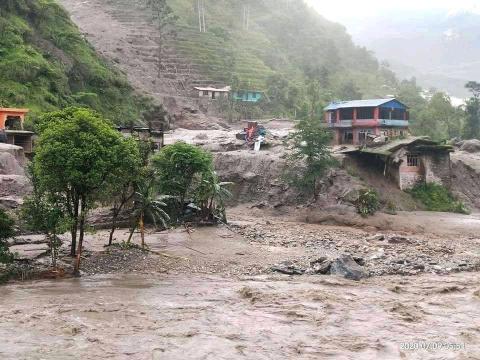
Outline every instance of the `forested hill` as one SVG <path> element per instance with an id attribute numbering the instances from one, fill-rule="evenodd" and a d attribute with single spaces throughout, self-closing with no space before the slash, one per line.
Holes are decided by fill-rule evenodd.
<path id="1" fill-rule="evenodd" d="M 71 22 L 68 13 L 54 0 L 0 0 L 0 106 L 17 107 L 27 107 L 32 110 L 31 119 L 41 112 L 62 108 L 69 105 L 90 106 L 118 124 L 137 120 L 147 100 L 136 97 L 125 77 L 105 63 L 82 37 L 76 26 Z"/>
<path id="2" fill-rule="evenodd" d="M 177 48 L 188 55 L 192 61 L 201 65 L 203 70 L 210 78 L 228 82 L 232 77 L 240 82 L 239 87 L 269 90 L 276 76 L 288 81 L 290 85 L 302 88 L 308 78 L 316 77 L 322 81 L 322 87 L 329 90 L 331 97 L 343 98 L 380 96 L 393 93 L 396 83 L 394 75 L 387 69 L 381 69 L 377 61 L 367 49 L 355 46 L 343 26 L 328 21 L 300 0 L 259 0 L 255 1 L 219 0 L 168 0 L 169 4 L 178 18 L 176 25 L 177 35 Z M 205 32 L 201 33 L 197 3 L 204 4 L 205 24 Z"/>

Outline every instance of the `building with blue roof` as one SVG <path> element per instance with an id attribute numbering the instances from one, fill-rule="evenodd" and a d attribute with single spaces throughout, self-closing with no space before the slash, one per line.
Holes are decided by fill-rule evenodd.
<path id="1" fill-rule="evenodd" d="M 335 134 L 334 140 L 335 144 L 350 144 L 357 145 L 364 144 L 368 140 L 369 134 L 373 136 L 385 136 L 389 138 L 395 138 L 407 136 L 409 132 L 409 116 L 408 107 L 396 99 L 392 98 L 386 99 L 373 99 L 331 102 L 325 109 L 325 120 L 328 126 L 334 130 Z"/>

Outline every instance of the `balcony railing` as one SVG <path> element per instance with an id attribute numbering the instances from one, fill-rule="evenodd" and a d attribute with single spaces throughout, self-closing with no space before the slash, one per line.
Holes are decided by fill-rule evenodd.
<path id="1" fill-rule="evenodd" d="M 352 126 L 352 120 L 341 120 L 340 122 L 328 123 L 328 126 L 332 128 L 353 127 Z"/>
<path id="2" fill-rule="evenodd" d="M 407 120 L 398 120 L 382 119 L 378 119 L 379 125 L 388 126 L 409 127 L 409 121 Z"/>

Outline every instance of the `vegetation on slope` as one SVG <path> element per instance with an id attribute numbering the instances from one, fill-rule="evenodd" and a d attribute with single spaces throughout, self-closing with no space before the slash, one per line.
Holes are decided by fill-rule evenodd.
<path id="1" fill-rule="evenodd" d="M 469 211 L 462 202 L 456 199 L 446 188 L 441 185 L 433 183 L 429 183 L 423 184 L 416 185 L 413 189 L 409 190 L 410 193 L 414 198 L 419 200 L 426 205 L 428 211 L 449 212 L 468 214 Z"/>
<path id="2" fill-rule="evenodd" d="M 83 38 L 66 13 L 54 0 L 1 0 L 0 5 L 0 106 L 19 107 L 27 107 L 32 109 L 32 119 L 39 113 L 75 105 L 91 107 L 117 123 L 129 123 L 139 119 L 142 111 L 148 106 L 148 100 L 135 95 L 126 78 L 111 68 L 97 56 L 95 52 Z"/>
<path id="3" fill-rule="evenodd" d="M 326 20 L 309 7 L 302 1 L 273 0 L 245 1 L 240 2 L 231 0 L 205 1 L 207 32 L 200 32 L 196 2 L 189 0 L 168 0 L 178 19 L 176 27 L 178 35 L 176 45 L 177 49 L 203 68 L 204 73 L 212 80 L 222 81 L 240 89 L 254 89 L 266 91 L 272 107 L 277 111 L 290 114 L 302 112 L 305 118 L 309 83 L 313 79 L 318 80 L 323 91 L 323 104 L 334 99 L 348 99 L 362 97 L 378 97 L 393 93 L 398 84 L 393 73 L 379 64 L 372 54 L 364 48 L 355 46 L 344 27 Z M 244 9 L 247 5 L 249 9 L 248 30 L 244 22 Z"/>

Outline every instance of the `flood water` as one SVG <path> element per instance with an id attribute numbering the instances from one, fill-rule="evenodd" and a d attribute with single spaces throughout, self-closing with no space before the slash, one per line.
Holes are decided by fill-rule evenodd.
<path id="1" fill-rule="evenodd" d="M 151 276 L 147 275 L 114 275 L 65 280 L 10 284 L 0 288 L 0 359 L 291 359 L 480 359 L 480 286 L 478 273 L 462 273 L 446 276 L 391 277 L 371 278 L 358 283 L 329 276 L 305 276 L 301 277 L 275 276 L 232 279 L 202 275 Z M 401 345 L 405 343 L 457 343 L 460 349 L 403 350 Z"/>

